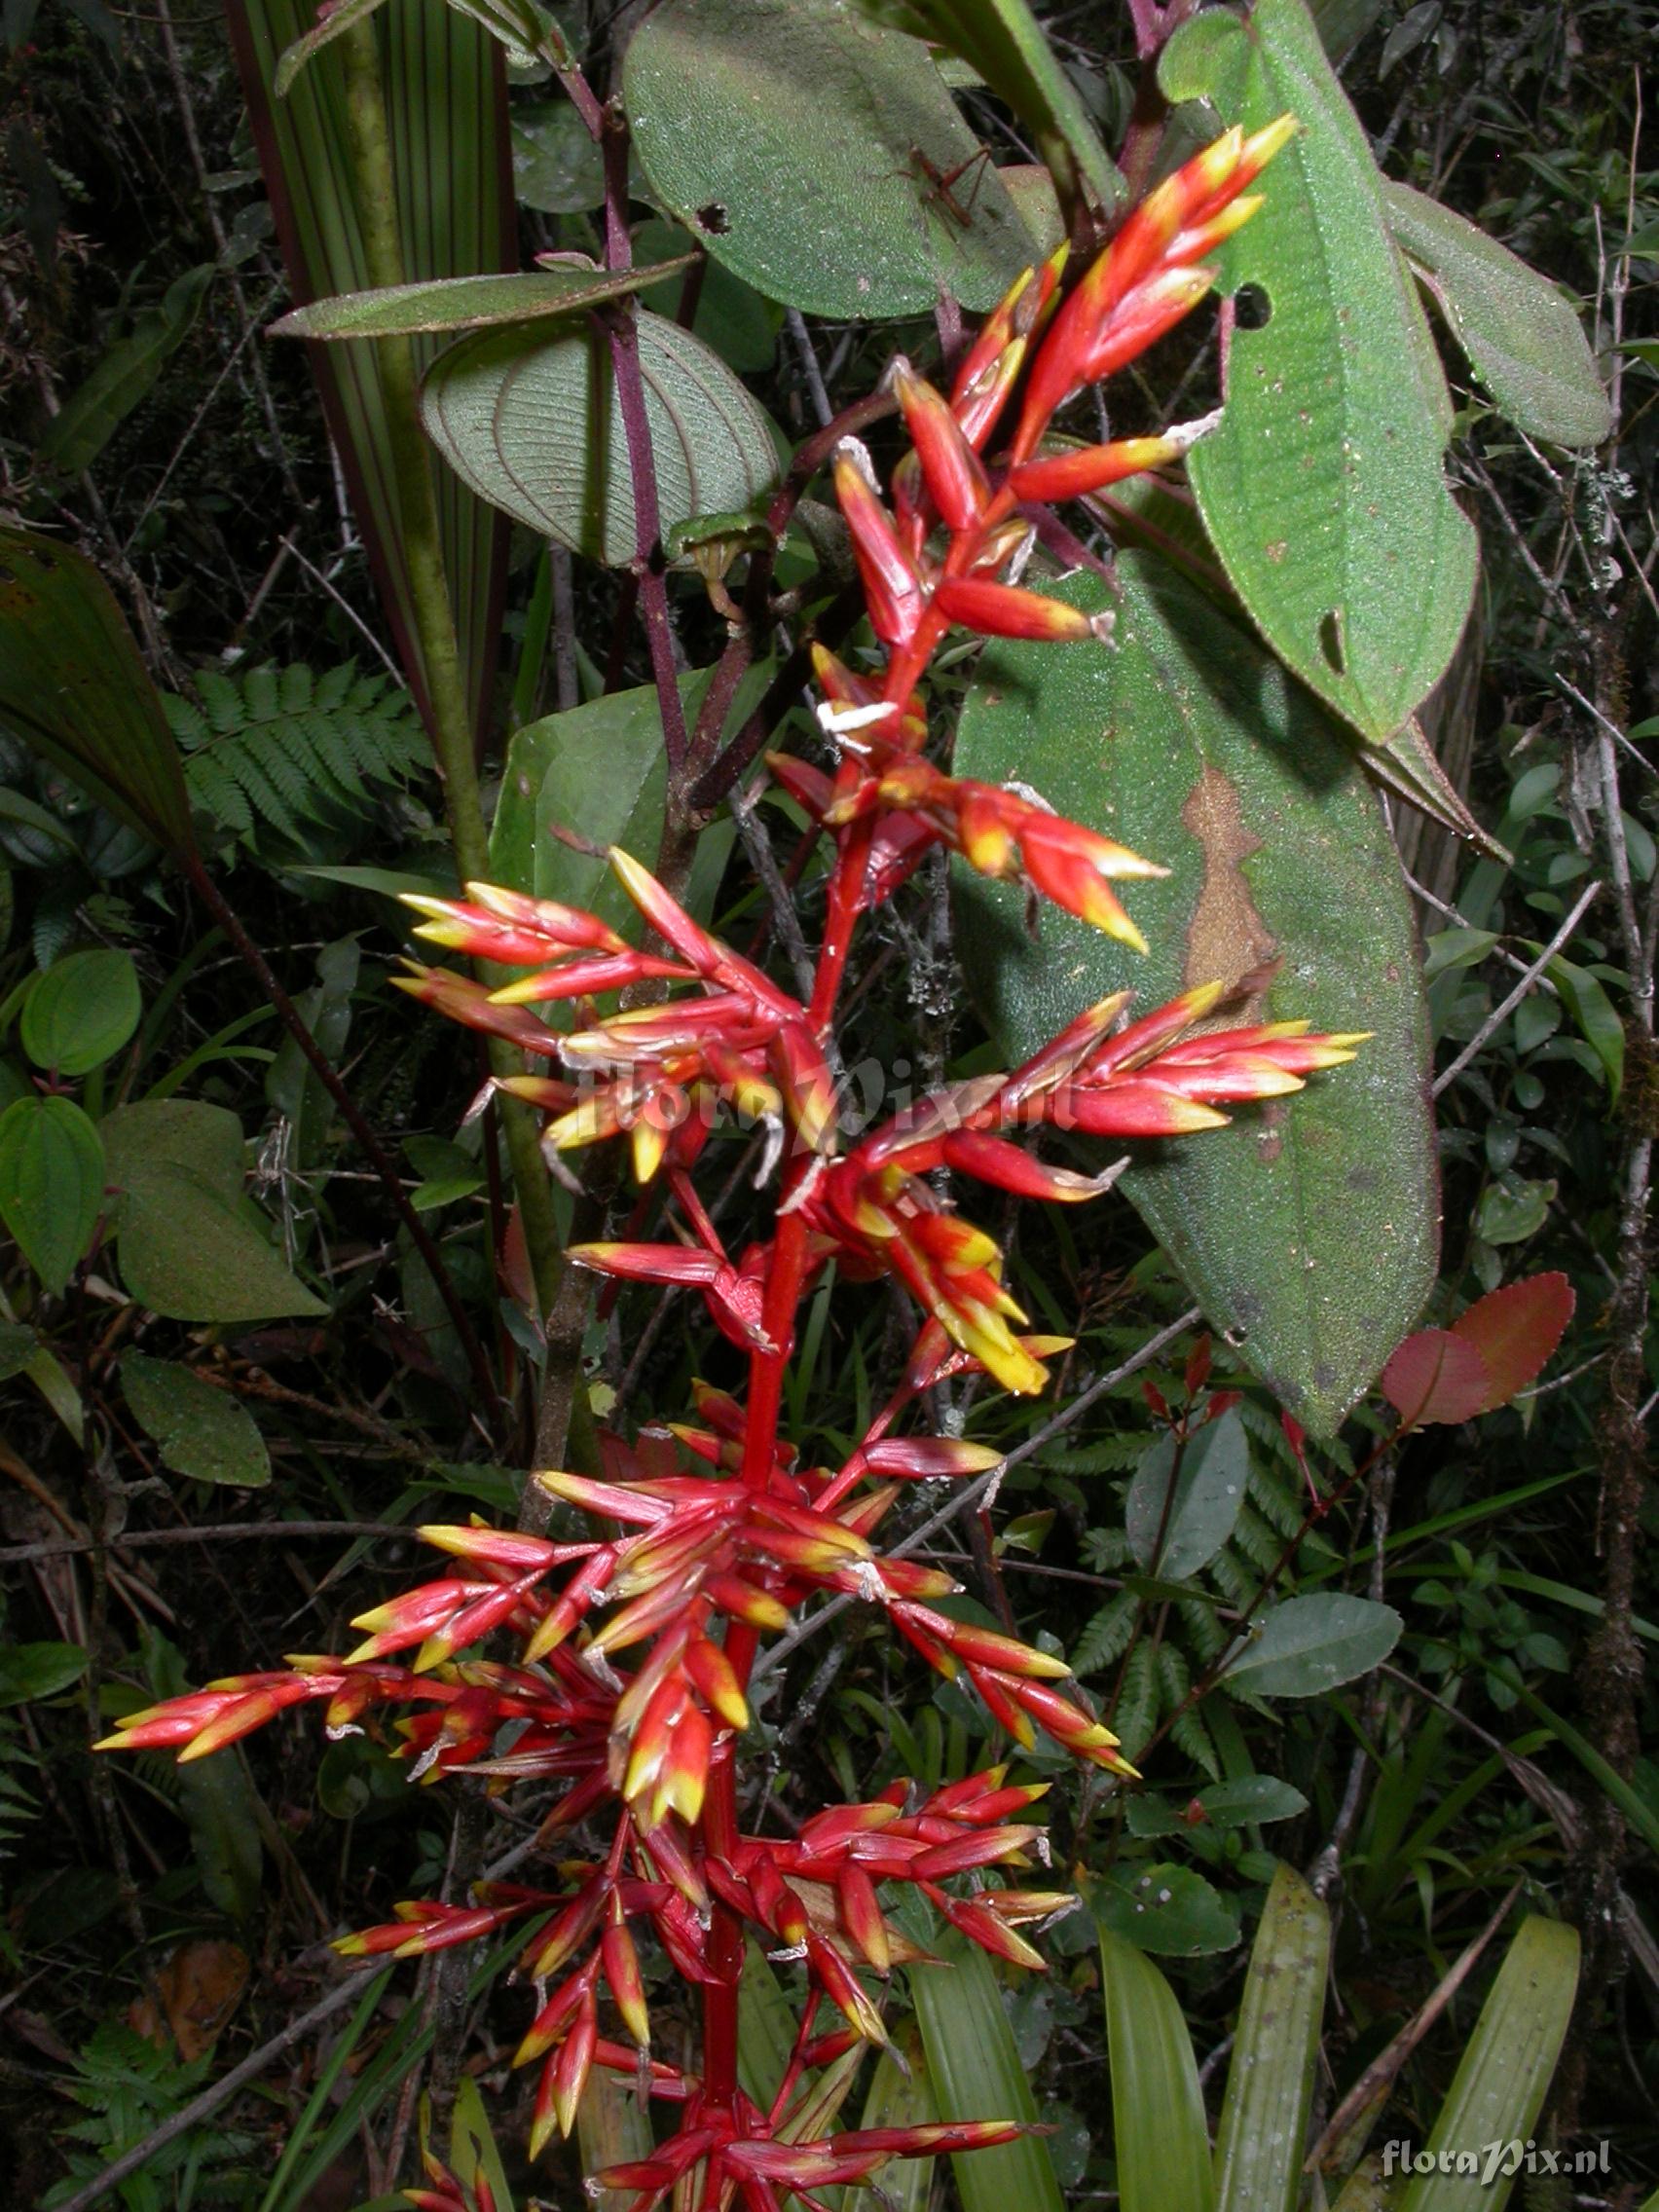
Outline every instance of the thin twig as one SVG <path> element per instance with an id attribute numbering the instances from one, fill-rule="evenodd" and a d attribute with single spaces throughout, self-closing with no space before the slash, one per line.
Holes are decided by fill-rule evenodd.
<path id="1" fill-rule="evenodd" d="M 244 2085 L 258 2077 L 276 2057 L 357 1998 L 364 1983 L 375 1972 L 385 1975 L 388 1970 L 382 1967 L 350 1974 L 314 2006 L 193 2098 L 137 2144 L 111 2162 L 92 2183 L 57 2204 L 56 2212 L 88 2212 L 178 2138 L 206 2120 Z"/>
<path id="2" fill-rule="evenodd" d="M 1079 1419 L 1101 1396 L 1150 1363 L 1158 1354 L 1201 1318 L 1201 1309 L 1195 1306 L 1147 1341 L 1126 1362 L 1094 1382 L 990 1470 L 972 1481 L 893 1548 L 892 1557 L 903 1558 L 915 1552 L 951 1521 L 985 1502 L 999 1487 L 1009 1470 L 1034 1455 Z M 756 1686 L 777 1670 L 787 1657 L 856 1602 L 851 1596 L 838 1596 L 792 1628 L 759 1657 L 751 1678 Z"/>
<path id="3" fill-rule="evenodd" d="M 198 1525 L 167 1530 L 115 1531 L 106 1537 L 89 1536 L 40 1540 L 0 1549 L 0 1566 L 21 1565 L 49 1559 L 100 1552 L 166 1548 L 222 1542 L 412 1535 L 416 1532 L 406 1525 L 387 1522 L 303 1521 Z"/>
<path id="4" fill-rule="evenodd" d="M 1488 1017 L 1456 1057 L 1434 1081 L 1432 1095 L 1438 1098 L 1461 1070 L 1477 1055 L 1514 1008 L 1530 993 L 1546 968 L 1571 937 L 1589 906 L 1602 892 L 1600 881 L 1593 882 L 1580 897 L 1543 951 Z"/>

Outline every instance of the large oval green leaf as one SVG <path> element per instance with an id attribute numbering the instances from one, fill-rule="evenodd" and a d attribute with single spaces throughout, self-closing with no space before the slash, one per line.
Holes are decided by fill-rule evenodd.
<path id="1" fill-rule="evenodd" d="M 101 1208 L 104 1180 L 104 1154 L 97 1127 L 78 1104 L 65 1097 L 29 1095 L 16 1100 L 0 1117 L 0 1219 L 51 1294 L 61 1291 L 90 1241 Z"/>
<path id="2" fill-rule="evenodd" d="M 1373 1031 L 1355 1063 L 1317 1077 L 1296 1097 L 1239 1111 L 1228 1128 L 1142 1150 L 1123 1184 L 1211 1319 L 1310 1431 L 1330 1434 L 1416 1318 L 1435 1279 L 1438 1217 L 1426 1031 L 1412 915 L 1382 812 L 1342 734 L 1245 631 L 1193 586 L 1141 554 L 1121 559 L 1116 648 L 1011 645 L 988 647 L 963 715 L 956 758 L 961 774 L 1030 782 L 1058 810 L 1099 828 L 1170 869 L 1167 879 L 1132 886 L 1128 902 L 1152 947 L 1145 958 L 1049 908 L 1032 942 L 1017 891 L 962 878 L 962 931 L 969 977 L 1011 1059 L 1025 1056 L 1089 1002 L 1126 985 L 1149 1007 L 1203 979 L 1236 980 L 1269 960 L 1280 963 L 1262 1009 L 1272 1018 L 1309 1017 L 1321 1029 Z M 1076 578 L 1057 588 L 1080 605 L 1110 604 L 1099 580 Z"/>
<path id="3" fill-rule="evenodd" d="M 619 567 L 635 558 L 635 512 L 626 438 L 615 401 L 608 350 L 602 337 L 584 329 L 551 336 L 535 329 L 485 330 L 446 351 L 427 374 L 422 395 L 423 422 L 439 450 L 471 490 L 535 531 L 589 558 Z M 639 348 L 663 533 L 691 518 L 748 509 L 771 488 L 778 473 L 777 447 L 765 414 L 720 358 L 688 332 L 646 312 L 638 315 Z"/>
<path id="4" fill-rule="evenodd" d="M 182 1364 L 132 1351 L 121 1359 L 122 1383 L 130 1409 L 143 1430 L 158 1445 L 164 1463 L 177 1473 L 204 1482 L 242 1488 L 264 1487 L 271 1482 L 271 1467 L 267 1446 L 249 1412 L 240 1400 L 207 1382 Z"/>
<path id="5" fill-rule="evenodd" d="M 1425 337 L 1423 313 L 1391 240 L 1382 180 L 1363 130 L 1331 68 L 1303 0 L 1257 0 L 1246 24 L 1218 10 L 1194 18 L 1172 43 L 1169 83 L 1184 96 L 1207 91 L 1226 119 L 1255 129 L 1289 110 L 1304 127 L 1263 178 L 1264 207 L 1220 254 L 1224 289 L 1255 288 L 1263 297 L 1267 323 L 1233 334 L 1223 422 L 1190 456 L 1189 474 L 1212 541 L 1251 618 L 1286 662 L 1367 738 L 1382 744 L 1409 718 L 1447 667 L 1469 610 L 1477 566 L 1476 536 L 1443 479 L 1444 387 Z"/>
<path id="6" fill-rule="evenodd" d="M 843 0 L 665 0 L 634 33 L 624 66 L 624 93 L 636 149 L 657 194 L 713 254 L 762 293 L 810 313 L 843 318 L 888 317 L 928 312 L 942 290 L 976 311 L 990 308 L 1032 257 L 1032 240 L 921 42 L 865 18 Z"/>
<path id="7" fill-rule="evenodd" d="M 104 1063 L 125 1046 L 137 1026 L 141 1013 L 140 991 L 132 957 L 122 949 L 99 948 L 69 954 L 37 977 L 23 1007 L 18 1032 L 24 1049 L 35 1065 L 66 1077 L 80 1077 Z"/>

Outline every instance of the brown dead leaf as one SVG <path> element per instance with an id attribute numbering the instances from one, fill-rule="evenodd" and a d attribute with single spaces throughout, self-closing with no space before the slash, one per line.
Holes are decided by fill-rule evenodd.
<path id="1" fill-rule="evenodd" d="M 228 1941 L 203 1938 L 178 1945 L 157 1972 L 156 1985 L 165 2016 L 165 2028 L 171 2036 L 182 2060 L 189 2063 L 208 2048 L 235 2010 L 248 1980 L 249 1961 L 241 1948 Z M 136 1999 L 128 2013 L 129 2025 L 159 2046 L 164 2042 L 164 2024 L 152 2000 L 147 1996 Z"/>

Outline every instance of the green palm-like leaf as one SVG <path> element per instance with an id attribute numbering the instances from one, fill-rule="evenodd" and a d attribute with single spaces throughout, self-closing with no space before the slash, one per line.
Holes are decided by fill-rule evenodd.
<path id="1" fill-rule="evenodd" d="M 499 49 L 483 29 L 441 0 L 399 0 L 377 16 L 394 161 L 404 274 L 412 280 L 494 275 L 511 267 L 513 225 L 504 78 Z M 370 276 L 350 157 L 344 61 L 338 45 L 319 51 L 280 99 L 273 90 L 279 57 L 313 22 L 311 0 L 228 0 L 229 20 L 283 257 L 297 304 L 366 289 Z M 383 601 L 413 688 L 424 704 L 424 671 L 402 545 L 394 453 L 387 423 L 382 362 L 373 343 L 355 341 L 312 350 L 313 366 Z M 446 569 L 455 608 L 463 678 L 476 727 L 481 726 L 491 694 L 499 644 L 506 523 L 445 469 L 436 481 Z M 424 367 L 436 343 L 416 337 L 416 363 Z"/>

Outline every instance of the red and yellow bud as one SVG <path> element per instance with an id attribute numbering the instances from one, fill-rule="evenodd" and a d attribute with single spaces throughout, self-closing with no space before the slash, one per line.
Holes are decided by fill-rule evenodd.
<path id="1" fill-rule="evenodd" d="M 872 627 L 885 645 L 903 645 L 913 637 L 926 608 L 920 578 L 900 541 L 892 519 L 878 497 L 867 453 L 856 439 L 844 439 L 836 450 L 832 470 L 835 493 L 849 531 Z"/>
<path id="2" fill-rule="evenodd" d="M 930 384 L 915 375 L 906 359 L 900 355 L 891 372 L 892 387 L 900 402 L 926 488 L 946 529 L 954 534 L 967 531 L 977 522 L 989 498 L 989 484 L 982 466 L 944 397 Z"/>
<path id="3" fill-rule="evenodd" d="M 952 622 L 986 635 L 1056 643 L 1101 640 L 1109 633 L 1105 618 L 1048 596 L 985 578 L 967 577 L 940 582 L 934 592 L 933 605 Z"/>
<path id="4" fill-rule="evenodd" d="M 619 1898 L 612 1897 L 609 1922 L 601 1942 L 600 1956 L 605 1977 L 630 2035 L 641 2049 L 648 2046 L 650 2039 L 649 2014 L 636 1947 L 627 1926 Z"/>
<path id="5" fill-rule="evenodd" d="M 866 1870 L 851 1861 L 838 1871 L 835 1884 L 839 1917 L 846 1934 L 869 1966 L 885 1975 L 891 1968 L 891 1948 L 875 1887 Z"/>

